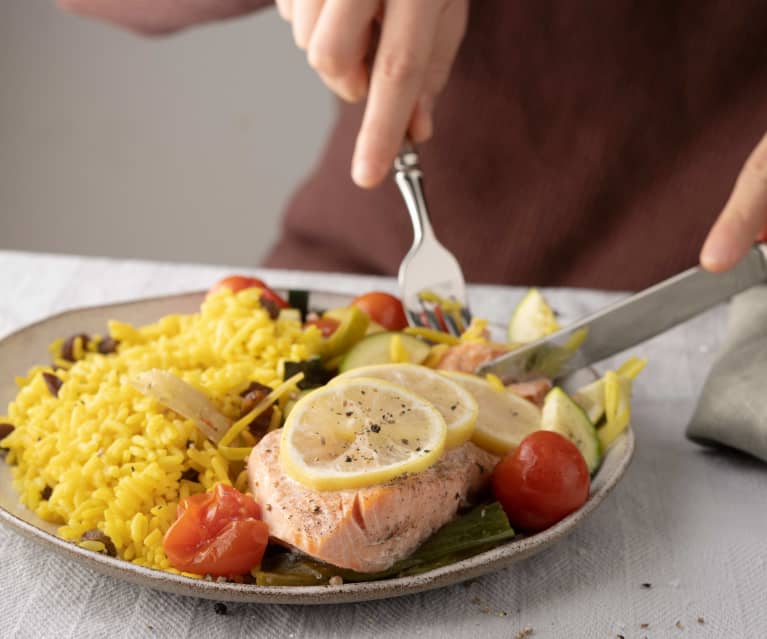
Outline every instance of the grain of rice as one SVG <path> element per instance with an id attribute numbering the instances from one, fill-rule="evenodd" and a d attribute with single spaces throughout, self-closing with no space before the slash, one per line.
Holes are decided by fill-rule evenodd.
<path id="1" fill-rule="evenodd" d="M 162 537 L 175 519 L 178 500 L 209 489 L 221 481 L 246 488 L 242 462 L 230 462 L 187 420 L 136 391 L 128 381 L 137 374 L 156 368 L 168 370 L 207 395 L 221 412 L 234 421 L 241 416 L 241 392 L 253 381 L 273 387 L 282 381 L 284 361 L 306 359 L 319 352 L 320 336 L 316 329 L 303 330 L 299 322 L 284 319 L 272 320 L 258 302 L 258 290 L 252 289 L 233 294 L 225 290 L 205 300 L 198 314 L 168 316 L 151 325 L 136 327 L 120 321 L 109 321 L 109 337 L 119 343 L 116 354 L 102 355 L 97 350 L 102 338 L 96 335 L 85 347 L 75 339 L 75 362 L 66 362 L 57 373 L 63 382 L 57 398 L 51 394 L 41 374 L 52 369 L 38 365 L 16 380 L 20 390 L 0 420 L 15 424 L 15 430 L 2 441 L 9 450 L 6 461 L 13 465 L 13 484 L 22 502 L 44 520 L 59 524 L 59 535 L 95 552 L 103 550 L 102 542 L 79 541 L 88 530 L 100 530 L 111 539 L 119 556 L 137 564 L 174 572 L 162 549 Z M 55 360 L 60 360 L 64 340 L 56 340 L 50 348 Z M 199 472 L 197 483 L 180 479 L 186 468 Z M 51 491 L 48 500 L 40 498 L 46 488 Z"/>

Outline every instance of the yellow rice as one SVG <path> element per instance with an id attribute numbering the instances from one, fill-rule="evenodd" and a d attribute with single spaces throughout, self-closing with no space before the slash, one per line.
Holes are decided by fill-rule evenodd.
<path id="1" fill-rule="evenodd" d="M 298 321 L 283 318 L 273 321 L 259 303 L 257 288 L 234 294 L 224 291 L 209 298 L 195 315 L 170 315 L 149 326 L 137 327 L 116 321 L 109 323 L 109 335 L 120 343 L 117 354 L 99 355 L 91 343 L 86 351 L 77 339 L 74 352 L 83 358 L 54 373 L 64 382 L 56 399 L 46 386 L 42 373 L 51 369 L 38 366 L 17 381 L 21 389 L 0 421 L 12 423 L 16 429 L 2 442 L 10 451 L 6 460 L 14 466 L 14 486 L 24 504 L 43 519 L 60 525 L 59 535 L 94 551 L 104 550 L 99 541 L 80 541 L 84 532 L 97 528 L 111 539 L 120 557 L 138 564 L 172 571 L 162 548 L 162 538 L 175 517 L 179 498 L 207 490 L 220 482 L 234 483 L 243 490 L 247 484 L 242 462 L 230 462 L 187 420 L 137 392 L 129 382 L 135 374 L 155 368 L 169 370 L 208 395 L 225 415 L 236 420 L 242 411 L 241 393 L 253 380 L 275 388 L 283 379 L 283 361 L 307 359 L 318 351 L 321 336 L 314 327 L 304 331 Z M 198 483 L 180 478 L 188 468 L 199 472 Z M 54 345 L 54 361 L 61 362 L 61 342 Z"/>

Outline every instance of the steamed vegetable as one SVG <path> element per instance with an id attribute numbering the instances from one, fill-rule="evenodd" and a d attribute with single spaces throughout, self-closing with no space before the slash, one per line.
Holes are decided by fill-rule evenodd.
<path id="1" fill-rule="evenodd" d="M 370 292 L 359 296 L 351 302 L 351 306 L 356 307 L 363 311 L 369 316 L 371 320 L 387 330 L 394 331 L 398 331 L 403 329 L 408 325 L 403 306 L 401 301 L 396 297 L 390 294 L 382 292 Z"/>
<path id="2" fill-rule="evenodd" d="M 427 357 L 431 349 L 428 343 L 416 337 L 405 333 L 389 332 L 382 332 L 369 335 L 360 341 L 346 353 L 339 367 L 339 371 L 343 372 L 363 366 L 390 363 L 402 360 L 397 356 L 398 351 L 403 352 L 409 363 L 420 364 Z"/>
<path id="3" fill-rule="evenodd" d="M 583 505 L 588 498 L 590 486 L 589 472 L 583 457 L 574 444 L 560 434 L 548 431 L 538 431 L 526 437 L 517 449 L 500 461 L 493 472 L 493 492 L 502 505 L 512 524 L 528 532 L 536 532 L 546 529 Z"/>
<path id="4" fill-rule="evenodd" d="M 543 430 L 551 431 L 561 434 L 574 443 L 577 448 L 583 456 L 590 472 L 595 472 L 602 459 L 602 448 L 595 427 L 583 409 L 568 395 L 560 387 L 554 387 L 545 397 L 543 406 L 541 423 Z"/>
<path id="5" fill-rule="evenodd" d="M 261 510 L 257 503 L 250 497 L 225 484 L 218 484 L 211 492 L 191 496 L 181 501 L 178 507 L 177 519 L 168 530 L 163 540 L 163 548 L 172 565 L 179 570 L 204 574 L 229 577 L 247 574 L 260 563 L 268 542 L 268 527 L 260 518 Z"/>
<path id="6" fill-rule="evenodd" d="M 258 585 L 315 585 L 326 583 L 333 577 L 339 577 L 345 582 L 373 581 L 390 577 L 418 574 L 468 557 L 491 548 L 514 537 L 515 533 L 500 504 L 495 502 L 478 506 L 451 521 L 434 534 L 410 556 L 397 562 L 387 570 L 374 573 L 360 573 L 335 567 L 305 556 L 288 553 L 265 558 L 260 570 L 254 573 Z"/>
<path id="7" fill-rule="evenodd" d="M 213 443 L 217 444 L 232 425 L 232 421 L 220 412 L 209 398 L 202 392 L 170 372 L 157 369 L 137 374 L 130 383 L 140 392 L 154 399 L 166 407 L 195 422 L 198 429 Z"/>
<path id="8" fill-rule="evenodd" d="M 273 303 L 279 309 L 289 308 L 290 306 L 285 300 L 265 284 L 261 279 L 252 277 L 237 275 L 232 275 L 220 280 L 209 289 L 208 296 L 226 288 L 234 293 L 249 288 L 257 288 L 261 289 L 261 297 L 262 303 L 265 299 L 268 303 Z"/>

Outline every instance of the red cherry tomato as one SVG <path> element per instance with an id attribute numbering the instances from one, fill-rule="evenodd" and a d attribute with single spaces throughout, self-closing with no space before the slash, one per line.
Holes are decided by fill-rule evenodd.
<path id="1" fill-rule="evenodd" d="M 229 577 L 246 574 L 260 563 L 268 542 L 268 527 L 260 518 L 260 507 L 252 498 L 225 484 L 219 484 L 210 492 L 189 497 L 179 503 L 176 520 L 166 533 L 162 546 L 170 562 L 176 569 L 188 572 Z"/>
<path id="2" fill-rule="evenodd" d="M 588 497 L 590 485 L 590 479 L 586 462 L 577 447 L 569 440 L 560 434 L 549 431 L 536 431 L 526 437 L 516 449 L 504 457 L 494 470 L 492 481 L 494 494 L 503 507 L 513 527 L 529 532 L 536 532 L 549 527 L 584 504 Z"/>
<path id="3" fill-rule="evenodd" d="M 336 331 L 340 324 L 338 320 L 328 317 L 321 317 L 308 320 L 305 322 L 305 326 L 315 325 L 319 329 L 323 337 L 326 338 L 333 334 Z"/>
<path id="4" fill-rule="evenodd" d="M 354 299 L 351 303 L 352 306 L 356 306 L 369 315 L 372 320 L 390 331 L 396 331 L 404 329 L 408 325 L 403 306 L 400 300 L 396 297 L 387 293 L 381 292 L 369 292 Z"/>
<path id="5" fill-rule="evenodd" d="M 261 296 L 276 303 L 279 308 L 289 308 L 289 304 L 281 297 L 266 285 L 261 279 L 252 277 L 237 275 L 233 275 L 220 280 L 209 289 L 208 296 L 223 289 L 228 289 L 234 293 L 250 288 L 258 288 L 262 291 Z"/>

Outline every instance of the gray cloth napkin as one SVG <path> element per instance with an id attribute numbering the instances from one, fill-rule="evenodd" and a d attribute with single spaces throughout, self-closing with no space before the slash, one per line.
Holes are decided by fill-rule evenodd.
<path id="1" fill-rule="evenodd" d="M 687 438 L 704 445 L 725 445 L 767 461 L 767 356 L 767 286 L 759 286 L 740 294 L 732 301 L 729 318 L 728 335 L 719 355 L 704 385 L 693 417 L 687 428 Z"/>

